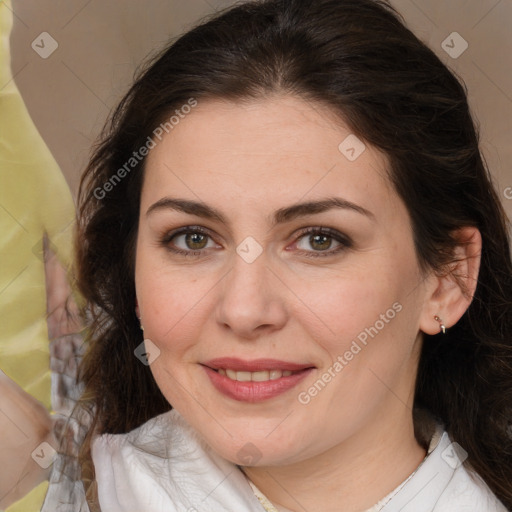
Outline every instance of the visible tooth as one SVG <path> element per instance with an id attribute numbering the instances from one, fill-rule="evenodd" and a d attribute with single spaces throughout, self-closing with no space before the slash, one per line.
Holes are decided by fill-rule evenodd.
<path id="1" fill-rule="evenodd" d="M 260 381 L 258 382 L 264 381 L 268 381 L 269 379 L 269 371 L 259 371 L 257 372 L 252 372 L 252 381 Z"/>
<path id="2" fill-rule="evenodd" d="M 270 380 L 275 380 L 280 378 L 283 376 L 283 372 L 280 370 L 271 370 L 269 373 Z"/>
<path id="3" fill-rule="evenodd" d="M 243 371 L 237 371 L 230 369 L 218 369 L 218 373 L 222 375 L 226 376 L 232 380 L 236 380 L 242 382 L 248 382 L 252 381 L 257 382 L 262 382 L 270 380 L 275 380 L 280 378 L 289 376 L 293 374 L 293 372 L 289 370 L 266 370 L 253 372 Z"/>
<path id="4" fill-rule="evenodd" d="M 236 380 L 242 382 L 251 381 L 251 372 L 243 371 L 237 371 L 236 374 Z"/>

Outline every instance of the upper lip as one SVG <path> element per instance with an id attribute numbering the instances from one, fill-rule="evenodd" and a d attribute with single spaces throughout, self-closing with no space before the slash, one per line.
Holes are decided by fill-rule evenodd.
<path id="1" fill-rule="evenodd" d="M 273 359 L 263 359 L 245 360 L 229 357 L 224 357 L 222 358 L 217 358 L 203 362 L 204 365 L 216 370 L 221 369 L 229 369 L 237 371 L 243 371 L 254 372 L 268 370 L 284 370 L 297 371 L 313 367 L 314 365 L 307 363 L 297 363 Z"/>

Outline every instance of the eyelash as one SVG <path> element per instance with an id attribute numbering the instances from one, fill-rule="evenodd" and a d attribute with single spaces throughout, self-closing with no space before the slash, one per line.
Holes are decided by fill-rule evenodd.
<path id="1" fill-rule="evenodd" d="M 341 252 L 352 247 L 352 241 L 346 236 L 333 229 L 325 227 L 309 227 L 298 232 L 296 243 L 307 235 L 311 236 L 314 235 L 324 235 L 334 240 L 340 244 L 337 248 L 324 251 L 303 251 L 299 250 L 299 253 L 307 257 L 327 257 Z"/>
<path id="2" fill-rule="evenodd" d="M 193 256 L 201 256 L 204 250 L 190 250 L 186 251 L 181 249 L 174 248 L 170 246 L 170 242 L 179 235 L 195 233 L 199 233 L 206 236 L 212 238 L 208 231 L 203 228 L 199 226 L 186 226 L 163 236 L 160 242 L 166 249 L 173 253 L 181 255 L 188 257 Z"/>
<path id="3" fill-rule="evenodd" d="M 300 254 L 307 257 L 327 257 L 341 252 L 352 247 L 352 241 L 346 236 L 333 229 L 324 227 L 311 227 L 303 229 L 299 232 L 294 243 L 296 243 L 308 235 L 326 235 L 340 244 L 336 249 L 323 251 L 307 251 L 299 250 Z M 173 253 L 188 257 L 197 257 L 203 255 L 205 249 L 197 250 L 185 250 L 171 247 L 170 242 L 179 235 L 199 233 L 212 239 L 210 232 L 199 226 L 187 226 L 166 234 L 160 239 L 160 244 Z"/>

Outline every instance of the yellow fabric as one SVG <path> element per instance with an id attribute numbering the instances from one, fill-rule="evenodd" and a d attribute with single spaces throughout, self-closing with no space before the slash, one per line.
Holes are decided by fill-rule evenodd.
<path id="1" fill-rule="evenodd" d="M 11 0 L 0 0 L 0 260 L 0 311 L 2 322 L 0 333 L 0 368 L 10 377 L 51 411 L 51 378 L 49 364 L 49 344 L 46 320 L 46 296 L 44 266 L 42 254 L 43 234 L 47 234 L 52 248 L 67 269 L 71 259 L 74 205 L 68 186 L 58 166 L 33 123 L 13 79 L 10 67 L 9 38 L 13 21 Z M 18 503 L 8 508 L 8 512 L 35 512 L 40 510 L 48 483 L 43 483 Z"/>
<path id="2" fill-rule="evenodd" d="M 48 482 L 44 482 L 37 486 L 31 491 L 22 499 L 7 508 L 5 512 L 39 512 L 44 501 L 45 496 L 48 488 Z"/>

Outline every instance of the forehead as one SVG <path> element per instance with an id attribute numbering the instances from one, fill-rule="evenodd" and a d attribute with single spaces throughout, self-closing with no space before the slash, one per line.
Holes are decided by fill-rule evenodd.
<path id="1" fill-rule="evenodd" d="M 310 102 L 291 96 L 274 96 L 269 98 L 240 103 L 216 100 L 199 101 L 197 106 L 184 116 L 165 134 L 148 155 L 142 202 L 153 201 L 166 194 L 183 196 L 225 207 L 251 204 L 261 209 L 275 202 L 279 204 L 336 195 L 353 202 L 374 207 L 398 200 L 387 178 L 387 159 L 384 154 L 355 137 L 351 130 L 324 105 Z"/>

